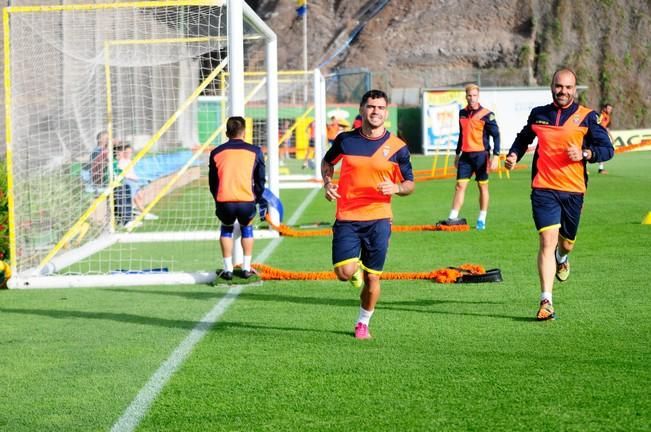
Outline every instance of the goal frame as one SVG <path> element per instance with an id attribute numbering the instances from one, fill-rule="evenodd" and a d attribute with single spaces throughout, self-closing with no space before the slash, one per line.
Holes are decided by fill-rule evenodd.
<path id="1" fill-rule="evenodd" d="M 110 233 L 90 242 L 79 248 L 62 252 L 62 246 L 84 229 L 84 221 L 100 203 L 109 199 L 113 190 L 122 180 L 123 174 L 110 182 L 108 189 L 98 196 L 85 213 L 68 231 L 43 261 L 35 268 L 17 271 L 17 247 L 13 159 L 11 111 L 12 100 L 10 18 L 12 14 L 32 12 L 82 11 L 127 8 L 148 8 L 178 6 L 226 6 L 229 74 L 229 115 L 243 115 L 246 96 L 244 92 L 244 22 L 262 35 L 264 42 L 267 94 L 267 144 L 269 161 L 268 184 L 273 193 L 279 194 L 277 143 L 272 138 L 278 135 L 277 66 L 277 40 L 275 34 L 243 0 L 170 0 L 166 1 L 137 1 L 133 2 L 40 6 L 12 6 L 3 8 L 4 54 L 5 122 L 8 214 L 10 253 L 10 264 L 13 276 L 9 280 L 7 286 L 13 288 L 105 287 L 109 286 L 208 283 L 215 278 L 214 272 L 170 272 L 115 275 L 52 275 L 57 271 L 116 243 L 161 240 L 161 233 Z M 177 117 L 195 101 L 202 90 L 200 86 L 178 107 L 177 111 L 145 145 L 145 150 L 173 124 Z M 183 240 L 202 239 L 217 239 L 219 234 L 215 232 L 188 232 L 183 234 Z M 259 230 L 255 232 L 257 238 L 278 237 L 276 232 Z M 212 136 L 202 144 L 202 152 L 223 129 L 223 124 Z M 140 151 L 129 166 L 133 166 L 144 153 Z M 174 240 L 178 233 L 170 233 L 164 240 Z M 208 85 L 206 79 L 201 85 Z M 151 203 L 147 210 L 155 203 Z"/>

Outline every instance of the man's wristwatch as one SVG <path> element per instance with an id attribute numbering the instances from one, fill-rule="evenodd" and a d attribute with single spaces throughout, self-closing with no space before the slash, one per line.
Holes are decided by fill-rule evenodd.
<path id="1" fill-rule="evenodd" d="M 588 160 L 590 155 L 588 151 L 589 150 L 583 150 L 582 155 L 582 156 L 584 160 Z"/>

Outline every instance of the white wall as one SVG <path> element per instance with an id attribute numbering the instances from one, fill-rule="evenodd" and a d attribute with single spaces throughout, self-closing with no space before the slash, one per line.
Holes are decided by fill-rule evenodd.
<path id="1" fill-rule="evenodd" d="M 549 87 L 524 87 L 522 88 L 481 88 L 480 93 L 480 102 L 482 106 L 494 112 L 501 136 L 501 151 L 506 152 L 511 146 L 517 134 L 526 123 L 531 109 L 537 106 L 549 104 L 553 101 Z M 447 88 L 443 89 L 425 90 L 422 96 L 423 154 L 432 154 L 435 150 L 452 149 L 456 148 L 459 133 L 458 124 L 458 113 L 460 109 L 466 106 L 465 91 L 461 88 Z"/>

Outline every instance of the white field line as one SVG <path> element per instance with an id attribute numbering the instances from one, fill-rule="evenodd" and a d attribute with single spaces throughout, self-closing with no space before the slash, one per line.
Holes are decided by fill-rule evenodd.
<path id="1" fill-rule="evenodd" d="M 121 416 L 111 428 L 111 432 L 130 432 L 135 430 L 148 411 L 154 401 L 174 373 L 180 368 L 195 346 L 215 324 L 236 299 L 243 290 L 244 286 L 233 286 L 218 302 L 196 325 L 190 333 L 171 354 L 159 368 L 150 378 Z M 288 224 L 293 226 L 320 190 L 315 188 L 308 195 L 289 220 Z M 271 241 L 256 258 L 256 262 L 264 263 L 284 239 L 280 237 Z"/>

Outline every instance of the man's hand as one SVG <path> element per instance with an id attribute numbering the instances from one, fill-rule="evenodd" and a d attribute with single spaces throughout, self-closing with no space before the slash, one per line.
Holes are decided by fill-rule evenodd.
<path id="1" fill-rule="evenodd" d="M 517 155 L 514 153 L 509 153 L 506 158 L 504 162 L 504 165 L 507 170 L 510 170 L 514 168 L 517 162 Z"/>
<path id="2" fill-rule="evenodd" d="M 577 146 L 569 146 L 567 150 L 567 154 L 570 160 L 575 162 L 583 160 L 582 149 Z"/>
<path id="3" fill-rule="evenodd" d="M 328 201 L 332 201 L 337 199 L 341 197 L 338 193 L 338 185 L 333 183 L 332 182 L 330 177 L 325 177 L 324 179 L 324 183 L 325 197 Z"/>
<path id="4" fill-rule="evenodd" d="M 491 161 L 490 167 L 490 171 L 495 171 L 498 169 L 499 161 L 499 155 L 494 155 Z"/>
<path id="5" fill-rule="evenodd" d="M 458 168 L 458 164 L 460 156 L 461 155 L 455 155 L 454 163 L 454 167 L 457 168 Z"/>
<path id="6" fill-rule="evenodd" d="M 400 187 L 400 185 L 387 180 L 384 181 L 378 184 L 378 190 L 384 195 L 392 195 L 401 192 Z"/>

